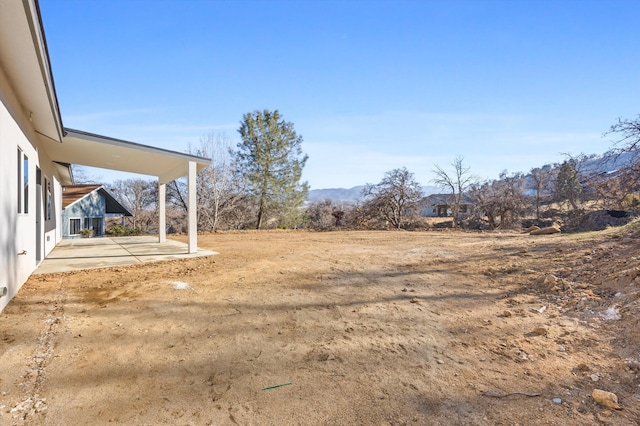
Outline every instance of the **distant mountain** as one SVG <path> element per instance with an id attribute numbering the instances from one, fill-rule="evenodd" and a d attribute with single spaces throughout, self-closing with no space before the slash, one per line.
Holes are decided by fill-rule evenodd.
<path id="1" fill-rule="evenodd" d="M 362 199 L 362 190 L 366 186 L 362 185 L 347 189 L 343 188 L 316 189 L 310 190 L 307 199 L 310 202 L 323 201 L 321 200 L 329 199 L 335 202 L 355 203 Z M 425 196 L 442 192 L 440 188 L 432 186 L 423 186 L 422 190 Z"/>
<path id="2" fill-rule="evenodd" d="M 613 172 L 627 164 L 633 157 L 638 155 L 638 152 L 627 152 L 617 156 L 612 156 L 604 154 L 602 155 L 591 155 L 583 164 L 580 171 L 585 174 L 593 174 Z"/>
<path id="3" fill-rule="evenodd" d="M 587 175 L 607 173 L 613 172 L 622 166 L 631 159 L 633 155 L 640 155 L 637 151 L 633 153 L 625 153 L 618 157 L 613 157 L 605 154 L 599 155 L 590 155 L 583 163 L 580 168 L 581 173 Z M 315 189 L 309 191 L 307 202 L 315 202 L 329 199 L 337 203 L 355 203 L 362 200 L 362 190 L 366 186 L 362 185 L 347 189 L 343 188 Z M 448 190 L 433 186 L 423 186 L 422 190 L 425 196 L 436 194 L 447 193 Z M 527 174 L 525 178 L 527 181 L 526 187 L 528 188 L 526 192 L 529 195 L 533 194 L 531 189 L 533 185 L 531 175 Z M 540 167 L 544 170 L 551 170 L 557 165 L 548 164 Z"/>

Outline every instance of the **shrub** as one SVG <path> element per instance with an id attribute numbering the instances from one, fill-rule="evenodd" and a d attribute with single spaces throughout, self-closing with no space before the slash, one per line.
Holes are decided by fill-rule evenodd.
<path id="1" fill-rule="evenodd" d="M 109 236 L 116 236 L 114 237 L 123 236 L 136 236 L 141 234 L 142 230 L 139 228 L 127 227 L 119 225 L 115 225 L 106 230 L 106 234 Z"/>
<path id="2" fill-rule="evenodd" d="M 79 234 L 86 238 L 93 236 L 94 232 L 92 229 L 83 229 L 79 231 Z"/>

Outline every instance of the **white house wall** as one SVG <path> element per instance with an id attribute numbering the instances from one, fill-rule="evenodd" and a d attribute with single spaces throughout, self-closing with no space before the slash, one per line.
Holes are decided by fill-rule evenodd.
<path id="1" fill-rule="evenodd" d="M 25 282 L 37 266 L 38 259 L 42 260 L 55 246 L 61 236 L 59 229 L 62 202 L 61 197 L 61 187 L 53 165 L 38 147 L 39 141 L 37 136 L 20 104 L 15 97 L 8 82 L 0 68 L 0 208 L 2 212 L 0 219 L 0 292 L 5 286 L 8 294 L 0 299 L 0 312 L 4 308 Z M 39 166 L 42 175 L 51 181 L 52 197 L 52 213 L 51 220 L 45 220 L 46 202 L 42 204 L 39 232 L 41 236 L 40 253 L 36 253 L 37 243 L 36 234 L 37 230 L 36 219 L 36 171 Z M 27 213 L 18 213 L 18 148 L 29 158 L 28 165 L 29 184 Z"/>

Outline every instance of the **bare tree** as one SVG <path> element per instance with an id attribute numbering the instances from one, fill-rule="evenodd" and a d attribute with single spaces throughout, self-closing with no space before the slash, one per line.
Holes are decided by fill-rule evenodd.
<path id="1" fill-rule="evenodd" d="M 464 165 L 462 156 L 458 156 L 450 163 L 454 171 L 450 174 L 443 169 L 438 164 L 433 171 L 436 177 L 431 181 L 436 185 L 449 190 L 450 194 L 450 202 L 453 218 L 453 227 L 457 226 L 459 217 L 460 207 L 462 203 L 462 196 L 470 187 L 473 183 L 477 181 L 477 178 L 471 174 L 469 166 Z"/>
<path id="2" fill-rule="evenodd" d="M 104 179 L 99 175 L 95 175 L 89 176 L 87 168 L 83 166 L 73 164 L 71 167 L 72 175 L 74 184 L 99 184 Z"/>
<path id="3" fill-rule="evenodd" d="M 238 223 L 239 212 L 248 210 L 239 206 L 246 201 L 246 192 L 242 186 L 243 178 L 235 172 L 230 152 L 231 141 L 225 133 L 210 133 L 201 138 L 198 146 L 189 148 L 190 154 L 211 158 L 212 162 L 210 166 L 199 171 L 197 176 L 196 193 L 198 213 L 198 229 L 213 231 L 220 229 L 225 229 L 241 227 Z M 167 199 L 175 206 L 186 213 L 187 209 L 187 181 L 183 178 L 170 182 L 167 186 Z"/>
<path id="4" fill-rule="evenodd" d="M 615 170 L 608 172 L 600 172 L 587 177 L 586 180 L 588 186 L 595 194 L 596 201 L 600 203 L 603 208 L 612 209 L 638 209 L 640 206 L 640 161 L 628 161 Z M 607 160 L 606 156 L 616 156 L 616 154 L 610 152 L 605 155 L 605 161 L 616 161 L 611 159 Z"/>
<path id="5" fill-rule="evenodd" d="M 153 181 L 136 178 L 136 179 L 117 180 L 108 186 L 108 188 L 120 202 L 130 210 L 133 216 L 130 220 L 133 228 L 142 228 L 144 225 L 145 231 L 149 231 L 149 227 L 157 224 L 156 210 L 157 200 L 157 184 Z"/>
<path id="6" fill-rule="evenodd" d="M 536 220 L 540 221 L 540 205 L 545 191 L 548 191 L 553 179 L 553 169 L 547 165 L 540 168 L 533 168 L 530 172 L 531 178 L 533 182 L 533 186 L 532 188 L 535 192 L 534 198 L 535 202 Z"/>
<path id="7" fill-rule="evenodd" d="M 613 147 L 612 152 L 616 154 L 628 153 L 632 154 L 632 159 L 637 160 L 640 155 L 640 114 L 634 119 L 626 119 L 618 118 L 618 122 L 611 126 L 609 130 L 605 135 L 615 134 L 618 135 L 618 139 L 613 142 Z"/>
<path id="8" fill-rule="evenodd" d="M 509 176 L 505 170 L 499 175 L 499 180 L 495 181 L 497 200 L 497 205 L 500 218 L 500 228 L 508 228 L 514 226 L 518 220 L 522 217 L 525 211 L 525 206 L 524 185 L 525 181 L 523 173 L 515 173 Z"/>
<path id="9" fill-rule="evenodd" d="M 503 228 L 508 228 L 514 226 L 519 219 L 523 216 L 525 209 L 524 184 L 525 180 L 523 175 L 519 173 L 508 175 L 506 171 L 502 171 L 498 180 L 471 185 L 469 192 L 476 205 L 475 211 L 479 218 L 484 214 L 491 229 L 498 227 Z"/>
<path id="10" fill-rule="evenodd" d="M 401 169 L 395 169 L 386 173 L 382 181 L 377 184 L 367 184 L 363 191 L 363 196 L 367 197 L 365 204 L 371 207 L 371 210 L 376 212 L 393 226 L 399 229 L 403 226 L 406 218 L 416 214 L 418 204 L 422 197 L 421 187 L 414 177 L 405 167 Z"/>
<path id="11" fill-rule="evenodd" d="M 639 209 L 640 205 L 640 176 L 640 114 L 634 119 L 618 119 L 617 123 L 611 126 L 609 130 L 605 135 L 615 134 L 618 138 L 613 141 L 613 146 L 609 153 L 615 160 L 619 161 L 624 156 L 628 157 L 622 163 L 615 174 L 599 181 L 601 193 L 609 198 L 608 201 L 615 203 L 616 207 Z"/>
<path id="12" fill-rule="evenodd" d="M 474 215 L 477 219 L 482 220 L 486 217 L 487 222 L 490 229 L 495 229 L 497 226 L 497 218 L 499 214 L 498 207 L 495 202 L 496 197 L 495 188 L 492 184 L 493 183 L 488 181 L 480 183 L 478 182 L 472 184 L 469 189 L 469 194 L 475 205 L 474 208 Z"/>
<path id="13" fill-rule="evenodd" d="M 243 196 L 242 182 L 241 177 L 234 174 L 234 169 L 230 152 L 231 142 L 227 135 L 223 133 L 214 134 L 210 133 L 200 140 L 200 147 L 193 152 L 197 155 L 211 158 L 212 162 L 210 166 L 202 170 L 199 174 L 198 194 L 199 204 L 199 221 L 204 229 L 215 230 L 219 228 L 225 217 L 237 204 Z"/>
<path id="14" fill-rule="evenodd" d="M 328 230 L 334 227 L 336 222 L 333 216 L 334 207 L 331 199 L 326 199 L 324 200 L 315 202 L 310 204 L 307 209 L 307 216 L 309 228 L 319 230 Z"/>

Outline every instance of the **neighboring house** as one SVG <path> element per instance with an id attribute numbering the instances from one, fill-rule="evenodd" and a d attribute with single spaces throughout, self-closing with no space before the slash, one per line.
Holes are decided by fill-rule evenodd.
<path id="1" fill-rule="evenodd" d="M 70 129 L 63 127 L 39 7 L 38 0 L 0 0 L 0 312 L 41 262 L 62 238 L 64 226 L 62 186 L 74 184 L 70 166 L 76 164 L 154 176 L 158 177 L 159 242 L 166 240 L 166 183 L 183 176 L 188 176 L 188 249 L 190 253 L 197 252 L 196 206 L 196 172 L 212 163 L 209 159 Z"/>
<path id="2" fill-rule="evenodd" d="M 128 209 L 120 204 L 102 185 L 86 184 L 82 185 L 76 185 L 62 186 L 62 238 L 74 238 L 90 236 L 97 237 L 104 235 L 106 218 L 116 216 L 123 217 L 133 215 Z"/>
<path id="3" fill-rule="evenodd" d="M 451 194 L 432 194 L 422 199 L 423 210 L 422 208 L 422 216 L 427 217 L 452 217 L 451 200 Z M 459 218 L 464 217 L 471 214 L 473 210 L 473 203 L 470 197 L 463 194 L 462 201 L 460 205 Z"/>

